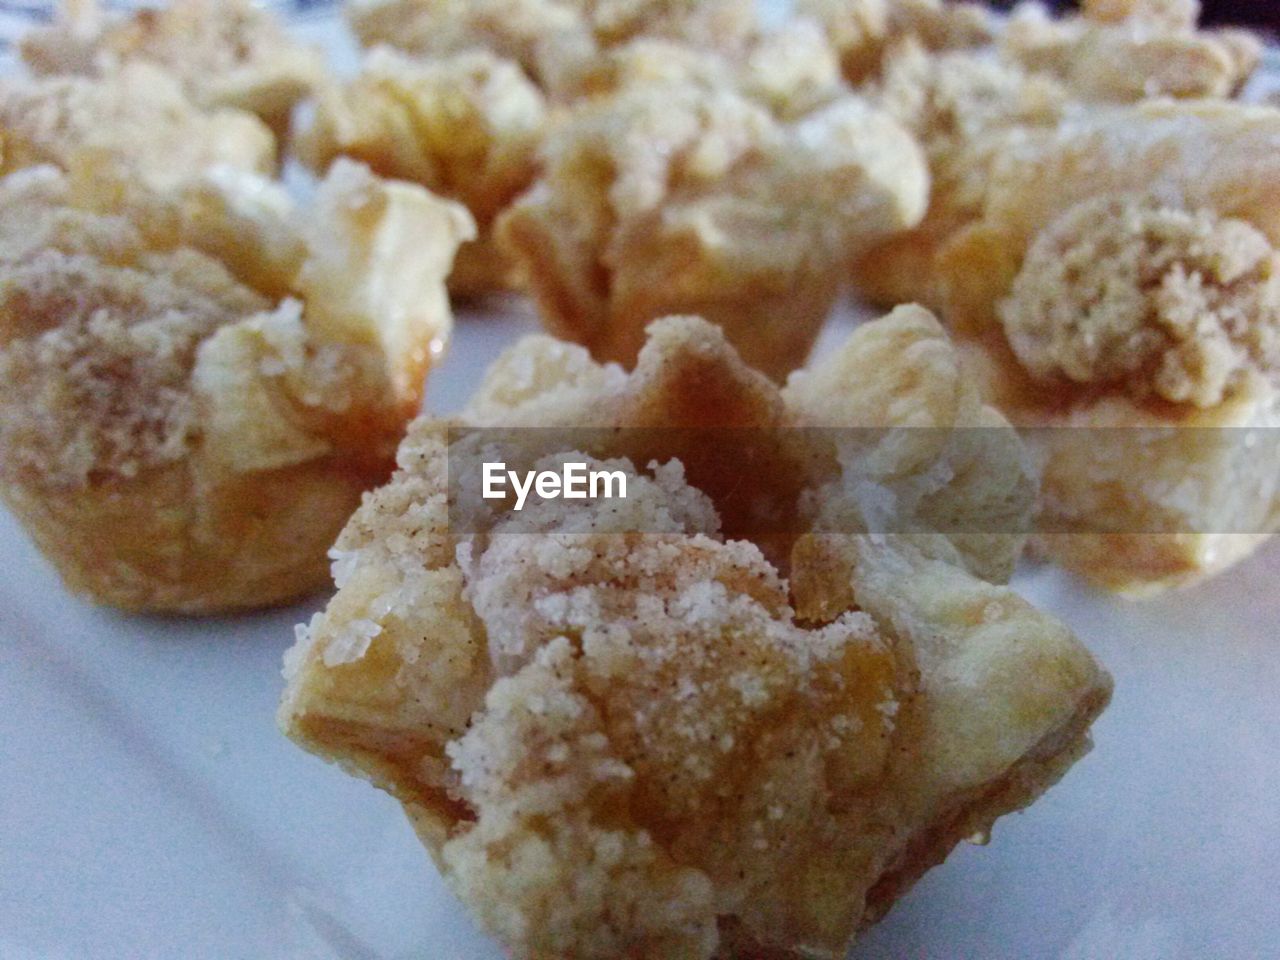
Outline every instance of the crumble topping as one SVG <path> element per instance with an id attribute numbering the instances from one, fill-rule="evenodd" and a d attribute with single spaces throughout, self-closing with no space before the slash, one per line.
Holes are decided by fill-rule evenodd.
<path id="1" fill-rule="evenodd" d="M 786 582 L 753 543 L 719 539 L 715 509 L 706 495 L 687 485 L 678 461 L 641 473 L 627 460 L 587 460 L 591 469 L 624 469 L 630 476 L 627 500 L 582 505 L 550 500 L 504 518 L 481 543 L 459 546 L 464 589 L 487 638 L 496 679 L 470 731 L 446 747 L 455 772 L 457 795 L 478 812 L 478 821 L 442 848 L 452 881 L 502 940 L 523 955 L 609 956 L 639 948 L 648 956 L 709 954 L 719 912 L 787 912 L 791 886 L 815 863 L 858 845 L 849 820 L 830 810 L 830 797 L 873 776 L 886 760 L 897 696 L 893 654 L 867 613 L 850 612 L 817 629 L 797 625 Z"/>
<path id="2" fill-rule="evenodd" d="M 1209 408 L 1223 401 L 1248 371 L 1280 372 L 1280 257 L 1264 235 L 1248 223 L 1202 209 L 1191 211 L 1168 206 L 1152 198 L 1114 197 L 1086 201 L 1069 210 L 1036 238 L 1000 314 L 1009 341 L 1023 365 L 1038 378 L 1062 375 L 1078 383 L 1117 385 L 1137 396 L 1154 395 L 1170 401 Z"/>
<path id="3" fill-rule="evenodd" d="M 152 64 L 174 77 L 193 101 L 205 107 L 236 106 L 259 114 L 277 130 L 287 127 L 289 108 L 319 80 L 323 67 L 319 52 L 295 43 L 276 19 L 249 0 L 176 0 L 160 8 L 143 8 L 125 16 L 108 15 L 96 1 L 62 4 L 53 24 L 30 31 L 21 41 L 22 59 L 38 75 L 75 74 L 104 77 L 130 63 Z"/>
<path id="4" fill-rule="evenodd" d="M 202 110 L 187 98 L 176 79 L 163 70 L 148 64 L 131 64 L 106 77 L 63 76 L 32 78 L 13 75 L 0 80 L 0 173 L 47 162 L 67 169 L 88 154 L 114 161 L 156 188 L 170 188 L 210 167 L 221 164 L 264 173 L 274 169 L 276 145 L 272 132 L 253 115 L 236 110 Z"/>
<path id="5" fill-rule="evenodd" d="M 0 434 L 16 468 L 38 471 L 50 482 L 79 486 L 101 471 L 130 477 L 145 467 L 175 461 L 187 454 L 198 417 L 188 383 L 199 344 L 219 327 L 266 308 L 266 302 L 234 281 L 219 264 L 191 251 L 149 255 L 136 267 L 114 266 L 88 255 L 45 250 L 21 262 L 0 264 L 0 317 L 18 316 L 32 334 L 9 342 L 0 353 L 0 377 L 7 385 L 6 400 L 0 402 Z"/>
<path id="6" fill-rule="evenodd" d="M 322 170 L 337 156 L 352 156 L 367 163 L 380 174 L 411 180 L 464 203 L 483 227 L 529 183 L 534 175 L 536 147 L 546 122 L 546 108 L 542 95 L 515 63 L 478 50 L 429 61 L 414 60 L 386 46 L 371 50 L 358 77 L 346 85 L 322 91 L 314 122 L 300 137 L 298 149 L 309 165 Z"/>

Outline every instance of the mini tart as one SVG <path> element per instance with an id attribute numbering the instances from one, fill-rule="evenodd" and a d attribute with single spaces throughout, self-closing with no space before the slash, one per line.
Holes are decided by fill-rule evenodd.
<path id="1" fill-rule="evenodd" d="M 595 0 L 354 0 L 343 7 L 348 21 L 362 46 L 388 45 L 417 56 L 440 57 L 479 49 L 516 62 L 538 85 L 547 86 L 567 53 L 600 50 L 645 36 L 679 40 L 698 47 L 728 51 L 742 48 L 762 27 L 755 0 L 628 0 L 618 3 L 600 3 Z"/>
<path id="2" fill-rule="evenodd" d="M 450 291 L 461 296 L 474 295 L 510 287 L 514 281 L 512 265 L 494 246 L 491 230 L 496 216 L 533 182 L 537 168 L 537 149 L 548 120 L 544 96 L 515 63 L 478 50 L 430 60 L 414 59 L 384 46 L 368 53 L 359 74 L 347 83 L 333 82 L 322 87 L 311 122 L 298 132 L 293 145 L 301 161 L 321 173 L 338 156 L 348 156 L 367 164 L 379 174 L 415 182 L 466 205 L 479 226 L 480 237 L 463 246 L 449 280 Z"/>
<path id="3" fill-rule="evenodd" d="M 547 328 L 556 335 L 585 345 L 596 359 L 634 364 L 648 323 L 667 314 L 695 313 L 722 327 L 742 357 L 777 380 L 803 363 L 833 303 L 848 259 L 860 248 L 917 224 L 924 213 L 928 177 L 918 145 L 895 120 L 852 94 L 845 95 L 794 122 L 784 122 L 734 88 L 659 81 L 625 88 L 614 96 L 580 106 L 543 142 L 544 172 L 534 187 L 499 217 L 498 240 L 520 266 Z"/>
<path id="4" fill-rule="evenodd" d="M 175 0 L 157 9 L 145 8 L 123 16 L 109 16 L 95 0 L 64 0 L 53 24 L 30 31 L 21 41 L 22 60 L 38 75 L 76 74 L 105 77 L 127 64 L 146 63 L 166 71 L 176 79 L 193 102 L 206 109 L 233 108 L 255 114 L 279 134 L 287 130 L 292 107 L 315 87 L 324 73 L 320 52 L 295 43 L 276 19 L 249 0 Z"/>
<path id="5" fill-rule="evenodd" d="M 857 85 L 874 79 L 882 67 L 885 53 L 902 42 L 921 45 L 931 51 L 966 50 L 988 47 L 999 32 L 1002 20 L 985 4 L 963 0 L 797 0 L 796 9 L 802 16 L 811 17 L 820 24 L 839 53 L 844 74 L 850 83 Z"/>
<path id="6" fill-rule="evenodd" d="M 1280 524 L 1280 448 L 1273 436 L 1280 414 L 1274 343 L 1277 276 L 1275 250 L 1280 240 L 1280 157 L 1274 148 L 1280 133 L 1280 110 L 1234 104 L 1155 102 L 1096 114 L 1029 138 L 994 170 L 982 219 L 953 236 L 939 256 L 939 271 L 954 335 L 986 398 L 1012 420 L 1044 462 L 1039 549 L 1102 587 L 1137 597 L 1196 583 L 1247 557 Z M 1035 272 L 1066 254 L 1032 255 L 1075 222 L 1104 230 L 1121 221 L 1088 205 L 1205 221 L 1263 251 L 1248 276 L 1257 293 L 1250 308 L 1235 307 L 1241 280 L 1221 277 L 1231 256 L 1197 252 L 1201 265 L 1181 263 L 1151 273 L 1145 298 L 1167 317 L 1182 317 L 1181 350 L 1192 356 L 1190 388 L 1177 392 L 1156 366 L 1137 368 L 1127 378 L 1109 374 L 1102 383 L 1068 358 L 1069 375 L 1043 367 L 1025 348 L 1020 356 L 1009 339 L 1007 319 L 1028 298 L 1070 327 L 1086 328 L 1100 308 L 1071 307 L 1100 271 L 1115 267 L 1121 251 L 1094 258 L 1095 267 L 1069 286 L 1035 286 Z M 1155 334 L 1138 329 L 1131 341 L 1106 348 L 1098 362 L 1123 355 Z M 1231 378 L 1224 389 L 1204 389 L 1208 375 L 1224 365 Z M 1262 344 L 1261 353 L 1240 350 L 1242 337 Z"/>
<path id="7" fill-rule="evenodd" d="M 386 479 L 404 426 L 417 410 L 424 375 L 447 341 L 451 320 L 443 282 L 456 247 L 473 229 L 465 211 L 414 186 L 381 181 L 358 165 L 342 163 L 331 171 L 305 215 L 295 212 L 282 188 L 262 178 L 225 170 L 161 195 L 88 169 L 67 174 L 42 166 L 0 179 L 0 493 L 70 588 L 97 601 L 129 610 L 204 613 L 280 604 L 316 589 L 324 580 L 326 550 L 366 489 Z"/>
<path id="8" fill-rule="evenodd" d="M 66 169 L 87 164 L 117 166 L 120 178 L 135 179 L 156 190 L 167 190 L 215 165 L 268 175 L 276 166 L 276 142 L 271 130 L 252 114 L 232 108 L 203 109 L 191 100 L 173 75 L 149 63 L 133 63 L 102 77 L 71 75 L 32 78 L 11 72 L 0 79 L 0 173 L 40 164 L 52 164 Z"/>
<path id="9" fill-rule="evenodd" d="M 400 471 L 355 514 L 334 550 L 337 593 L 288 653 L 280 724 L 296 742 L 395 795 L 454 892 L 516 959 L 844 956 L 850 941 L 961 840 L 985 835 L 997 817 L 1030 803 L 1088 749 L 1088 726 L 1110 697 L 1110 680 L 1065 627 L 974 571 L 1007 576 L 1022 539 L 998 532 L 1027 517 L 1035 493 L 1017 436 L 967 386 L 940 325 L 921 308 L 904 308 L 855 332 L 841 349 L 794 376 L 782 391 L 742 362 L 719 329 L 692 317 L 655 322 L 633 373 L 592 362 L 583 349 L 538 336 L 519 343 L 496 362 L 461 421 L 417 420 L 399 452 Z M 567 438 L 532 460 L 548 467 L 572 458 L 629 474 L 626 500 L 552 500 L 465 517 L 447 481 L 474 454 L 451 428 L 500 426 Z M 744 480 L 750 494 L 792 517 L 788 536 L 757 542 L 742 537 Z M 889 498 L 915 533 L 888 535 L 852 532 Z M 967 515 L 969 536 L 943 536 L 909 520 Z M 744 435 L 759 441 L 749 475 L 742 473 Z M 797 433 L 818 439 L 801 457 L 788 443 Z M 878 443 L 852 427 L 890 428 Z"/>
<path id="10" fill-rule="evenodd" d="M 1002 20 L 984 9 L 976 23 L 987 22 L 986 34 L 963 30 L 967 5 L 923 0 L 807 0 L 802 5 L 826 24 L 830 37 L 871 76 L 867 85 L 874 98 L 921 141 L 929 160 L 931 183 L 929 210 L 920 226 L 873 246 L 854 262 L 852 280 L 860 296 L 884 306 L 917 301 L 942 310 L 935 258 L 950 236 L 980 218 L 995 167 L 1020 149 L 1020 142 L 1057 126 L 1066 117 L 1098 110 L 1100 104 L 1122 104 L 1161 97 L 1226 98 L 1236 94 L 1259 62 L 1259 40 L 1244 31 L 1206 31 L 1195 28 L 1199 4 L 1158 0 L 1104 0 L 1084 5 L 1084 15 L 1054 19 L 1039 4 L 1020 4 L 1011 17 Z"/>
<path id="11" fill-rule="evenodd" d="M 1082 15 L 1053 19 L 1039 5 L 1019 5 L 1002 30 L 998 42 L 1002 55 L 1034 71 L 1059 78 L 1081 101 L 1127 103 L 1162 97 L 1194 99 L 1231 97 L 1240 91 L 1261 60 L 1262 40 L 1244 30 L 1197 30 L 1200 3 L 1162 0 L 1099 0 L 1084 4 Z"/>
<path id="12" fill-rule="evenodd" d="M 935 308 L 941 304 L 935 261 L 937 252 L 950 236 L 980 216 L 993 165 L 1027 133 L 1057 126 L 1070 103 L 1067 91 L 1059 81 L 993 58 L 989 51 L 965 49 L 931 52 L 914 38 L 907 38 L 886 51 L 873 95 L 875 102 L 902 123 L 920 141 L 928 160 L 930 175 L 929 207 L 920 225 L 871 246 L 855 259 L 850 277 L 859 296 L 886 307 L 905 302 L 920 302 Z"/>

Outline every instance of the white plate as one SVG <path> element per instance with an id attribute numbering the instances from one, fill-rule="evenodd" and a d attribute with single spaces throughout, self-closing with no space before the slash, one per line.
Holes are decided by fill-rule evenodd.
<path id="1" fill-rule="evenodd" d="M 393 800 L 293 747 L 274 728 L 280 657 L 316 603 L 254 617 L 204 621 L 126 617 L 72 600 L 11 518 L 0 518 L 0 877 L 1 960 L 373 960 L 498 960 L 502 951 L 478 932 L 447 892 Z M 1116 675 L 1116 701 L 1095 727 L 1096 749 L 1029 812 L 1000 821 L 986 849 L 963 847 L 927 877 L 853 952 L 856 958 L 1211 960 L 1280 956 L 1280 641 L 1280 548 L 1272 547 L 1203 589 L 1138 606 L 1086 592 L 1054 569 L 1028 569 L 1016 582 L 1029 598 L 1065 619 Z M 498 348 L 535 325 L 526 307 L 460 319 L 451 355 L 429 384 L 428 404 L 441 412 L 458 407 Z M 827 344 L 849 326 L 846 318 L 826 331 Z"/>

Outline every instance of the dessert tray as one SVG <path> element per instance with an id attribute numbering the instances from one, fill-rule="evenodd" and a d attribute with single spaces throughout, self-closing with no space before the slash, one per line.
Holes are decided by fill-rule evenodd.
<path id="1" fill-rule="evenodd" d="M 310 960 L 499 960 L 503 950 L 477 929 L 441 881 L 396 801 L 299 750 L 276 730 L 281 656 L 324 598 L 264 614 L 204 620 L 122 615 L 72 598 L 9 513 L 0 515 L 0 922 L 0 956 L 9 960 L 267 958 Z M 999 822 L 985 851 L 963 845 L 858 941 L 854 958 L 1028 958 L 1158 960 L 1275 956 L 1280 944 L 1280 544 L 1272 543 L 1249 560 L 1196 590 L 1136 603 L 1091 591 L 1058 569 L 1025 561 L 1012 585 L 1032 602 L 1065 621 L 1115 677 L 1114 701 L 1093 728 L 1095 749 L 1034 807 Z M 515 299 L 459 312 L 448 358 L 430 377 L 426 405 L 441 414 L 460 408 L 493 357 L 517 336 L 538 329 L 531 307 Z M 339 61 L 354 55 L 329 4 L 284 3 L 300 35 L 328 46 Z M 861 317 L 848 307 L 825 329 L 816 353 L 839 341 Z M 0 4 L 0 32 L 27 22 L 39 4 Z M 1273 54 L 1261 84 L 1280 86 L 1280 63 Z"/>

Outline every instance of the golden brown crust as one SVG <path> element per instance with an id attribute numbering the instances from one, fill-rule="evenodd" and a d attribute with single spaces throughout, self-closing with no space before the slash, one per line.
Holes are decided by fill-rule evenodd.
<path id="1" fill-rule="evenodd" d="M 951 809 L 942 810 L 886 869 L 868 894 L 864 926 L 875 924 L 929 870 L 943 862 L 953 849 L 962 843 L 987 842 L 997 818 L 1025 808 L 1061 779 L 1069 769 L 1092 748 L 1089 727 L 1109 702 L 1110 690 L 1109 684 L 1099 684 L 1079 701 L 1075 714 L 1050 733 L 1001 777 L 969 797 L 957 799 Z"/>
<path id="2" fill-rule="evenodd" d="M 1035 75 L 981 52 L 962 50 L 933 53 L 911 38 L 892 47 L 884 57 L 882 74 L 875 88 L 875 99 L 915 135 L 924 148 L 929 163 L 931 184 L 928 210 L 921 224 L 864 252 L 853 265 L 852 280 L 860 295 L 886 307 L 915 300 L 934 307 L 941 303 L 941 293 L 936 288 L 934 259 L 947 238 L 981 214 L 992 168 L 1011 145 L 1031 131 L 1055 126 L 1062 118 L 1069 102 L 1066 90 L 1052 78 Z"/>
<path id="3" fill-rule="evenodd" d="M 587 346 L 597 358 L 633 363 L 649 322 L 668 313 L 695 312 L 720 325 L 748 362 L 778 378 L 803 361 L 835 296 L 844 260 L 862 245 L 916 223 L 923 212 L 927 176 L 916 144 L 896 122 L 856 97 L 846 96 L 793 124 L 784 124 L 730 88 L 708 89 L 685 84 L 650 84 L 623 90 L 612 98 L 582 106 L 545 144 L 546 169 L 539 183 L 499 219 L 498 237 L 521 265 L 549 330 Z"/>
<path id="4" fill-rule="evenodd" d="M 1107 699 L 1110 682 L 1065 629 L 964 567 L 999 567 L 1016 542 L 987 543 L 985 559 L 938 535 L 892 538 L 843 532 L 799 537 L 784 573 L 758 545 L 734 537 L 724 453 L 657 444 L 645 432 L 598 431 L 589 452 L 548 454 L 544 464 L 578 456 L 627 473 L 632 482 L 626 501 L 550 502 L 490 516 L 476 536 L 460 534 L 447 489 L 448 462 L 465 453 L 440 421 L 415 423 L 399 455 L 401 471 L 355 515 L 334 552 L 338 593 L 289 654 L 281 724 L 301 744 L 372 780 L 398 797 L 453 889 L 515 956 L 525 958 L 841 956 L 868 910 L 881 910 L 908 879 L 955 845 L 958 825 L 982 825 L 1034 798 L 1080 753 L 1085 727 Z M 741 362 L 718 329 L 688 317 L 657 322 L 632 374 L 593 363 L 581 349 L 541 337 L 519 343 L 496 364 L 462 422 L 474 425 L 751 426 L 786 453 L 787 430 L 824 425 L 955 427 L 977 421 L 1017 442 L 963 385 L 939 325 L 922 310 L 908 308 L 859 330 L 832 358 L 795 377 L 782 393 Z M 935 439 L 873 446 L 866 454 L 884 470 L 823 490 L 826 504 L 844 498 L 853 512 L 873 478 L 960 475 L 952 445 Z M 803 486 L 833 481 L 834 450 L 809 469 L 761 470 L 758 495 L 799 509 Z M 969 502 L 966 480 L 936 490 L 941 501 Z M 992 473 L 1025 474 L 1016 452 Z M 829 385 L 862 384 L 842 398 Z M 1016 497 L 1025 516 L 1031 490 Z"/>
<path id="5" fill-rule="evenodd" d="M 296 44 L 271 15 L 246 0 L 177 0 L 158 9 L 144 9 L 123 17 L 109 18 L 94 0 L 63 3 L 54 24 L 28 32 L 20 46 L 24 61 L 38 75 L 77 74 L 104 76 L 129 63 L 149 63 L 174 76 L 194 103 L 209 109 L 229 107 L 254 113 L 279 134 L 286 130 L 293 105 L 312 90 L 323 75 L 319 52 Z"/>
<path id="6" fill-rule="evenodd" d="M 303 464 L 258 472 L 249 478 L 231 476 L 211 485 L 201 484 L 184 463 L 146 472 L 127 481 L 109 480 L 73 494 L 53 493 L 28 484 L 3 482 L 2 498 L 35 543 L 57 569 L 68 589 L 92 600 L 124 610 L 194 614 L 262 608 L 289 602 L 316 591 L 328 575 L 325 553 L 363 492 L 385 477 L 385 469 L 374 462 L 363 468 L 341 456 L 318 458 Z"/>
<path id="7" fill-rule="evenodd" d="M 480 237 L 462 248 L 448 285 L 455 294 L 472 295 L 509 287 L 514 283 L 513 268 L 494 246 L 491 230 L 495 217 L 532 183 L 537 170 L 537 150 L 549 117 L 544 97 L 515 63 L 478 50 L 431 60 L 415 60 L 384 47 L 368 53 L 359 75 L 348 83 L 326 85 L 321 91 L 311 123 L 297 134 L 294 145 L 301 160 L 313 169 L 321 172 L 338 156 L 349 156 L 367 164 L 380 175 L 411 181 L 464 204 L 477 222 Z"/>
<path id="8" fill-rule="evenodd" d="M 995 168 L 982 219 L 953 236 L 938 259 L 952 325 L 987 397 L 1021 427 L 1071 427 L 1028 434 L 1044 461 L 1041 550 L 1107 589 L 1138 596 L 1199 582 L 1251 553 L 1280 520 L 1274 444 L 1249 449 L 1248 431 L 1275 423 L 1278 396 L 1272 356 L 1276 278 L 1274 246 L 1280 234 L 1280 195 L 1265 168 L 1274 162 L 1280 111 L 1228 103 L 1177 104 L 1166 102 L 1101 112 L 1029 138 Z M 1079 355 L 1076 333 L 1099 344 L 1112 335 L 1131 338 L 1095 363 Z M 1079 253 L 1090 263 L 1065 286 L 1058 274 Z M 1090 284 L 1108 293 L 1081 310 L 1071 306 Z M 1101 259 L 1083 251 L 1100 243 L 1110 252 Z M 1034 330 L 1057 338 L 1049 351 Z M 1104 330 L 1079 331 L 1097 320 Z M 1107 373 L 1120 360 L 1126 373 Z M 1066 325 L 1043 325 L 1052 316 Z"/>
<path id="9" fill-rule="evenodd" d="M 1134 3 L 1103 3 L 1086 8 L 1083 16 L 1052 19 L 1039 4 L 1023 4 L 1016 10 L 998 39 L 1003 53 L 1026 68 L 1058 77 L 1082 100 L 1094 102 L 1133 102 L 1160 96 L 1185 98 L 1228 97 L 1240 90 L 1259 61 L 1261 43 L 1238 31 L 1225 36 L 1216 32 L 1197 30 L 1198 5 L 1178 2 Z"/>
<path id="10" fill-rule="evenodd" d="M 214 166 L 223 165 L 266 174 L 275 168 L 275 141 L 270 130 L 251 114 L 232 109 L 203 110 L 190 101 L 175 78 L 151 64 L 137 63 L 122 68 L 106 77 L 60 76 L 34 79 L 12 74 L 0 79 L 0 170 L 8 172 L 36 164 L 52 163 L 67 169 L 90 158 L 99 163 L 114 163 L 155 189 L 167 189 Z"/>
<path id="11" fill-rule="evenodd" d="M 402 427 L 416 410 L 424 371 L 448 333 L 449 315 L 442 284 L 454 248 L 470 227 L 464 212 L 413 187 L 383 184 L 362 168 L 340 164 L 323 184 L 306 219 L 272 205 L 272 184 L 254 178 L 195 184 L 166 195 L 39 167 L 0 180 L 4 201 L 0 224 L 0 374 L 6 386 L 0 407 L 3 495 L 73 589 L 122 608 L 196 613 L 280 603 L 315 588 L 324 575 L 324 550 L 367 488 L 386 476 Z M 231 233 L 240 238 L 238 259 L 226 263 L 216 258 Z"/>

